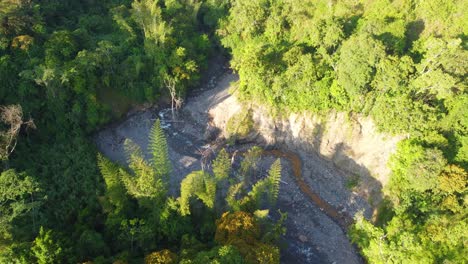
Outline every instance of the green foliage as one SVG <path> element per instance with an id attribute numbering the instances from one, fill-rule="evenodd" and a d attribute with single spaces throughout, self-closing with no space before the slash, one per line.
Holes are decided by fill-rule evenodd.
<path id="1" fill-rule="evenodd" d="M 157 175 L 167 181 L 171 172 L 171 165 L 169 159 L 168 149 L 167 142 L 166 138 L 160 124 L 159 118 L 154 124 L 150 132 L 149 141 L 149 149 L 152 155 L 152 165 L 155 170 Z"/>
<path id="2" fill-rule="evenodd" d="M 254 127 L 254 122 L 252 116 L 252 114 L 250 110 L 245 110 L 238 113 L 237 113 L 229 119 L 226 125 L 226 130 L 228 134 L 228 137 L 234 138 L 235 140 L 240 139 L 242 139 L 248 136 L 252 131 Z"/>
<path id="3" fill-rule="evenodd" d="M 41 264 L 60 263 L 63 261 L 63 251 L 61 247 L 57 242 L 51 230 L 46 231 L 41 227 L 38 237 L 34 240 L 34 244 L 31 249 L 34 255 L 37 260 L 37 263 Z"/>
<path id="4" fill-rule="evenodd" d="M 437 149 L 425 148 L 414 141 L 407 140 L 400 143 L 397 153 L 392 157 L 391 166 L 393 173 L 390 181 L 388 193 L 393 202 L 392 214 L 379 223 L 383 227 L 376 227 L 360 217 L 350 233 L 353 240 L 362 248 L 364 256 L 368 259 L 378 263 L 410 261 L 416 263 L 423 263 L 444 261 L 459 262 L 465 254 L 463 238 L 467 235 L 464 230 L 467 224 L 466 219 L 466 203 L 463 202 L 467 179 L 466 170 L 454 165 L 448 165 L 441 152 Z"/>
<path id="5" fill-rule="evenodd" d="M 241 99 L 268 104 L 276 108 L 297 111 L 307 110 L 320 113 L 334 109 L 370 113 L 381 129 L 394 133 L 409 132 L 426 132 L 439 128 L 437 121 L 451 111 L 439 106 L 443 103 L 462 100 L 466 85 L 462 77 L 466 72 L 466 51 L 462 49 L 463 22 L 459 21 L 464 6 L 458 1 L 449 1 L 447 5 L 441 3 L 412 5 L 407 1 L 367 1 L 361 4 L 350 2 L 330 3 L 326 1 L 278 2 L 260 1 L 249 3 L 234 0 L 228 16 L 221 24 L 218 32 L 224 46 L 232 50 L 233 58 L 231 63 L 240 76 L 238 93 Z M 443 15 L 434 13 L 429 17 L 426 12 L 437 9 L 447 10 L 444 20 L 439 18 Z M 456 20 L 458 24 L 451 24 L 447 22 Z M 246 21 L 256 21 L 252 25 Z M 437 30 L 426 25 L 434 26 Z"/>
<path id="6" fill-rule="evenodd" d="M 196 254 L 196 256 L 192 259 L 184 259 L 180 261 L 180 263 L 187 264 L 191 263 L 196 264 L 210 263 L 217 264 L 225 263 L 232 264 L 241 264 L 245 263 L 245 262 L 242 256 L 236 248 L 236 247 L 229 245 L 221 246 L 212 248 L 208 251 L 202 251 Z"/>
<path id="7" fill-rule="evenodd" d="M 258 147 L 259 146 L 255 146 L 250 149 L 244 154 L 244 158 L 241 163 L 240 171 L 239 172 L 245 184 L 249 184 L 251 179 L 254 175 L 257 169 L 259 159 L 263 151 L 262 148 Z"/>
<path id="8" fill-rule="evenodd" d="M 213 173 L 217 181 L 226 180 L 229 176 L 231 168 L 231 162 L 229 158 L 229 156 L 225 149 L 222 149 L 218 154 L 212 165 L 213 171 Z"/>
<path id="9" fill-rule="evenodd" d="M 180 208 L 180 200 L 170 197 L 166 201 L 165 205 L 159 213 L 159 219 L 160 231 L 167 240 L 171 242 L 178 243 L 183 235 L 193 233 L 195 228 L 190 222 L 188 217 L 181 217 Z"/>
<path id="10" fill-rule="evenodd" d="M 23 173 L 18 174 L 12 169 L 1 172 L 0 177 L 0 224 L 0 233 L 2 239 L 12 239 L 12 229 L 14 224 L 14 220 L 30 213 L 32 222 L 34 222 L 37 216 L 35 216 L 37 208 L 40 204 L 40 201 L 35 201 L 34 195 L 39 191 L 37 183 L 30 177 Z"/>
<path id="11" fill-rule="evenodd" d="M 226 196 L 226 202 L 230 210 L 235 212 L 241 210 L 242 203 L 243 201 L 238 198 L 238 194 L 242 191 L 243 185 L 245 183 L 239 182 L 241 183 L 234 184 L 230 186 L 228 192 Z"/>
<path id="12" fill-rule="evenodd" d="M 124 144 L 126 152 L 128 156 L 128 161 L 130 169 L 134 172 L 134 176 L 122 169 L 120 170 L 121 174 L 121 178 L 129 194 L 137 198 L 157 198 L 165 195 L 165 187 L 163 182 L 159 175 L 156 175 L 155 169 L 153 169 L 149 163 L 145 161 L 140 147 L 127 138 Z"/>
<path id="13" fill-rule="evenodd" d="M 405 141 L 400 143 L 399 150 L 396 155 L 392 156 L 391 164 L 393 172 L 391 184 L 397 188 L 409 189 L 410 188 L 420 192 L 436 188 L 438 177 L 446 165 L 446 161 L 443 156 L 441 151 L 434 149 L 425 149 L 421 146 L 413 143 L 410 141 Z"/>
<path id="14" fill-rule="evenodd" d="M 346 92 L 352 98 L 361 98 L 370 90 L 369 85 L 373 78 L 373 74 L 378 63 L 385 55 L 384 48 L 382 44 L 370 37 L 365 35 L 359 35 L 361 36 L 352 37 L 345 41 L 341 47 L 336 71 L 338 84 L 345 88 Z"/>
<path id="15" fill-rule="evenodd" d="M 391 202 L 387 211 L 392 212 L 376 227 L 362 219 L 355 226 L 353 238 L 360 247 L 368 261 L 374 263 L 404 263 L 461 262 L 466 253 L 461 237 L 467 234 L 459 230 L 466 224 L 466 174 L 468 155 L 468 128 L 466 87 L 467 61 L 465 38 L 467 25 L 466 4 L 461 0 L 441 1 L 328 1 L 324 0 L 286 1 L 254 1 L 234 0 L 227 16 L 220 24 L 217 32 L 223 46 L 232 51 L 231 65 L 239 74 L 237 94 L 245 103 L 263 103 L 277 111 L 309 111 L 322 116 L 331 111 L 353 112 L 371 116 L 380 131 L 407 136 L 410 140 L 403 141 L 389 164 L 393 172 L 385 192 Z M 227 203 L 234 210 L 250 205 L 238 197 L 242 191 L 241 185 L 234 185 L 228 192 Z M 245 161 L 243 172 L 244 177 L 250 173 L 251 166 Z M 265 183 L 259 181 L 252 190 L 262 189 Z M 435 245 L 428 241 L 435 236 L 439 238 Z M 453 226 L 447 228 L 444 221 L 453 221 Z M 444 228 L 435 228 L 436 221 Z"/>
<path id="16" fill-rule="evenodd" d="M 279 241 L 275 238 L 282 232 L 283 220 L 273 225 L 266 217 L 269 211 L 265 210 L 262 214 L 262 225 L 266 230 L 258 230 L 258 238 L 262 233 L 265 241 L 256 243 L 259 251 L 242 252 L 236 247 L 229 246 L 208 248 L 194 245 L 184 245 L 184 237 L 188 234 L 196 234 L 203 240 L 211 240 L 215 230 L 215 206 L 217 211 L 223 212 L 225 207 L 223 203 L 216 200 L 225 194 L 217 191 L 229 182 L 231 167 L 228 153 L 222 149 L 213 163 L 213 174 L 203 171 L 195 171 L 186 176 L 182 181 L 180 187 L 180 197 L 176 199 L 166 196 L 167 185 L 158 185 L 161 181 L 155 166 L 156 162 L 148 163 L 143 156 L 141 148 L 127 139 L 124 144 L 128 157 L 128 162 L 131 173 L 111 162 L 98 153 L 98 164 L 105 182 L 105 195 L 101 201 L 106 217 L 106 234 L 113 239 L 111 252 L 107 251 L 105 244 L 100 243 L 101 239 L 98 233 L 88 230 L 81 234 L 80 241 L 86 241 L 90 237 L 95 237 L 96 243 L 89 242 L 88 251 L 100 249 L 111 254 L 126 249 L 130 255 L 135 256 L 154 249 L 159 241 L 164 241 L 177 246 L 182 238 L 180 263 L 200 263 L 206 261 L 210 261 L 214 263 L 243 263 L 243 254 L 247 254 L 251 261 L 262 263 L 276 262 L 278 251 L 273 245 Z M 278 195 L 281 169 L 279 159 L 272 166 L 268 177 L 263 180 L 263 189 L 255 188 L 273 204 Z M 251 195 L 247 195 L 242 198 L 237 197 L 242 190 L 243 183 L 233 185 L 225 198 L 231 210 L 238 212 L 242 209 L 248 207 L 255 212 Z M 162 130 L 154 132 L 160 126 L 157 122 L 152 131 L 149 148 L 158 153 L 160 146 L 168 146 Z M 146 261 L 158 263 L 174 260 L 167 251 L 159 251 L 146 256 Z M 255 167 L 263 150 L 257 147 L 248 151 L 244 157 L 250 167 Z M 201 201 L 208 210 L 200 210 L 197 200 Z M 133 200 L 124 193 L 129 194 L 139 202 L 137 207 Z"/>
<path id="17" fill-rule="evenodd" d="M 134 144 L 127 142 L 129 169 L 120 167 L 97 153 L 91 141 L 91 134 L 107 123 L 121 117 L 135 104 L 163 101 L 172 87 L 179 102 L 188 90 L 196 85 L 211 53 L 212 41 L 219 42 L 213 34 L 216 27 L 224 17 L 231 5 L 230 1 L 143 0 L 107 1 L 5 1 L 0 3 L 0 105 L 9 105 L 21 103 L 25 120 L 32 118 L 38 129 L 33 131 L 22 125 L 18 131 L 18 143 L 5 168 L 0 177 L 0 222 L 1 243 L 0 263 L 80 263 L 92 260 L 96 263 L 140 259 L 144 254 L 158 250 L 161 244 L 177 250 L 184 233 L 212 243 L 214 215 L 202 216 L 196 214 L 186 217 L 181 214 L 181 206 L 178 200 L 168 196 L 168 179 L 171 173 L 166 140 L 158 120 L 152 128 L 149 141 L 150 160 L 145 160 L 142 151 Z M 208 194 L 200 193 L 198 198 L 214 206 L 216 190 L 216 184 L 226 184 L 230 173 L 227 153 L 223 152 L 214 164 L 214 176 L 210 176 Z M 201 250 L 217 257 L 208 257 L 214 261 L 239 263 L 239 254 L 234 247 L 205 247 Z M 221 202 L 218 209 L 224 210 Z"/>
<path id="18" fill-rule="evenodd" d="M 80 256 L 98 256 L 108 254 L 109 250 L 103 237 L 101 234 L 93 230 L 85 230 L 80 236 L 77 245 L 77 247 L 81 249 Z"/>
<path id="19" fill-rule="evenodd" d="M 125 207 L 127 202 L 127 198 L 125 194 L 126 190 L 124 186 L 120 177 L 120 172 L 118 167 L 109 160 L 103 156 L 99 152 L 98 157 L 98 166 L 103 177 L 106 185 L 106 196 L 110 203 L 115 207 L 109 210 L 113 212 L 117 213 L 121 211 Z"/>
<path id="20" fill-rule="evenodd" d="M 202 4 L 200 8 L 200 14 L 201 12 L 203 18 L 203 22 L 206 26 L 210 27 L 211 30 L 215 30 L 220 20 L 225 17 L 228 12 L 230 3 L 229 0 L 207 0 L 202 3 Z"/>
<path id="21" fill-rule="evenodd" d="M 215 178 L 206 172 L 202 171 L 196 171 L 191 173 L 184 178 L 181 183 L 180 209 L 182 215 L 190 215 L 190 201 L 191 197 L 195 197 L 199 199 L 209 208 L 213 209 L 215 200 L 216 192 L 216 182 Z"/>
<path id="22" fill-rule="evenodd" d="M 265 202 L 270 206 L 275 205 L 278 197 L 280 184 L 281 174 L 281 166 L 280 159 L 277 159 L 272 165 L 270 169 L 267 177 L 257 182 L 252 188 L 248 195 L 256 205 L 256 208 L 262 208 Z"/>
<path id="23" fill-rule="evenodd" d="M 346 188 L 350 189 L 348 190 L 353 190 L 359 185 L 360 181 L 360 176 L 356 174 L 353 174 L 347 179 L 346 184 Z"/>

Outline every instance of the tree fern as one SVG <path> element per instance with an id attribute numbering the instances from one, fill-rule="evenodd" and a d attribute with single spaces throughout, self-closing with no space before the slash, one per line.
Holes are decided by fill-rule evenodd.
<path id="1" fill-rule="evenodd" d="M 156 174 L 154 170 L 144 159 L 140 147 L 128 139 L 124 141 L 124 146 L 127 153 L 129 166 L 134 173 L 133 175 L 126 173 L 122 170 L 121 176 L 123 182 L 127 188 L 127 192 L 136 198 L 157 198 L 165 195 L 166 191 L 166 187 L 161 179 Z"/>
<path id="2" fill-rule="evenodd" d="M 262 148 L 258 147 L 259 146 L 254 146 L 245 153 L 244 158 L 241 163 L 240 173 L 243 178 L 245 184 L 248 185 L 250 182 L 250 180 L 253 175 L 257 169 L 259 158 L 260 158 L 263 151 Z"/>
<path id="3" fill-rule="evenodd" d="M 169 158 L 167 141 L 163 130 L 160 125 L 160 120 L 158 119 L 154 124 L 150 132 L 149 139 L 149 149 L 152 156 L 152 165 L 157 175 L 163 179 L 163 180 L 167 180 L 171 172 L 171 164 Z"/>
<path id="4" fill-rule="evenodd" d="M 229 175 L 231 167 L 229 156 L 225 149 L 222 149 L 219 153 L 217 157 L 214 161 L 212 166 L 214 175 L 217 181 L 220 181 L 224 179 L 227 179 Z"/>
<path id="5" fill-rule="evenodd" d="M 237 198 L 237 196 L 240 192 L 242 190 L 243 184 L 244 183 L 240 182 L 229 187 L 229 189 L 226 198 L 226 202 L 229 207 L 232 211 L 240 211 L 241 209 L 241 200 Z"/>
<path id="6" fill-rule="evenodd" d="M 266 179 L 259 180 L 255 185 L 253 185 L 252 189 L 248 194 L 249 202 L 250 202 L 254 203 L 255 207 L 255 209 L 260 209 L 264 203 L 264 199 L 263 199 L 267 193 L 269 188 L 268 187 L 269 183 L 268 178 L 264 178 Z"/>
<path id="7" fill-rule="evenodd" d="M 98 161 L 98 166 L 103 177 L 105 182 L 106 188 L 106 197 L 108 200 L 115 208 L 114 210 L 118 212 L 118 211 L 122 210 L 125 205 L 127 201 L 127 197 L 125 195 L 126 191 L 120 178 L 120 174 L 119 167 L 103 156 L 99 152 L 97 157 Z"/>
<path id="8" fill-rule="evenodd" d="M 130 169 L 138 176 L 138 175 L 142 175 L 149 174 L 152 169 L 146 161 L 145 161 L 141 148 L 131 140 L 127 138 L 124 142 L 124 146 L 125 152 L 127 156 L 127 162 L 129 166 Z"/>
<path id="9" fill-rule="evenodd" d="M 181 183 L 181 195 L 179 199 L 180 203 L 180 209 L 182 215 L 190 215 L 190 200 L 192 197 L 196 197 L 200 199 L 208 208 L 213 208 L 216 196 L 216 182 L 214 178 L 209 174 L 203 171 L 194 171 L 186 176 Z"/>
<path id="10" fill-rule="evenodd" d="M 257 182 L 252 188 L 248 195 L 253 203 L 256 205 L 256 209 L 260 209 L 264 203 L 264 197 L 266 197 L 268 202 L 269 206 L 273 206 L 276 202 L 279 193 L 279 189 L 281 174 L 281 166 L 280 159 L 277 159 L 272 165 L 269 171 L 269 175 L 265 178 Z"/>
<path id="11" fill-rule="evenodd" d="M 268 179 L 269 183 L 269 193 L 268 191 L 269 201 L 272 206 L 276 203 L 278 197 L 280 184 L 281 174 L 281 163 L 280 159 L 277 159 L 272 165 L 269 171 Z"/>

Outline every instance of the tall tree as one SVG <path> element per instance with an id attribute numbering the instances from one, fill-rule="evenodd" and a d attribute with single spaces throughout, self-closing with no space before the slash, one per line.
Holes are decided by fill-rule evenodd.
<path id="1" fill-rule="evenodd" d="M 34 241 L 34 245 L 31 249 L 36 259 L 38 264 L 51 264 L 60 263 L 64 260 L 63 251 L 62 247 L 58 243 L 51 230 L 46 230 L 41 226 L 39 234 Z"/>
<path id="2" fill-rule="evenodd" d="M 23 173 L 18 173 L 14 170 L 10 169 L 2 172 L 0 175 L 0 237 L 3 239 L 13 239 L 13 235 L 14 221 L 30 213 L 31 217 L 30 223 L 31 229 L 24 226 L 20 227 L 23 229 L 29 229 L 34 232 L 36 223 L 36 211 L 40 203 L 39 197 L 35 197 L 37 192 L 39 191 L 39 186 L 32 178 Z"/>

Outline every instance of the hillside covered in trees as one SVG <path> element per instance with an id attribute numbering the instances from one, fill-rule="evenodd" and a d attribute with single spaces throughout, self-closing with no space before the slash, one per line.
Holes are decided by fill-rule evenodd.
<path id="1" fill-rule="evenodd" d="M 132 107 L 144 104 L 180 108 L 189 92 L 198 86 L 211 57 L 218 54 L 229 56 L 231 68 L 239 75 L 236 94 L 243 103 L 253 102 L 270 108 L 272 115 L 307 111 L 320 117 L 334 111 L 370 117 L 382 133 L 404 136 L 388 165 L 392 172 L 376 217 L 371 220 L 358 215 L 347 232 L 368 263 L 464 263 L 468 254 L 468 101 L 467 84 L 468 54 L 466 40 L 468 32 L 468 2 L 461 0 L 145 0 L 0 0 L 0 156 L 2 163 L 0 178 L 0 263 L 280 263 L 280 238 L 285 232 L 283 223 L 287 216 L 280 212 L 271 217 L 278 196 L 282 163 L 277 159 L 264 178 L 254 182 L 248 181 L 262 152 L 258 146 L 246 151 L 239 166 L 231 166 L 232 153 L 220 149 L 209 168 L 184 175 L 175 195 L 169 191 L 169 178 L 175 164 L 168 158 L 166 136 L 159 120 L 154 120 L 147 151 L 128 138 L 124 143 L 128 166 L 117 165 L 98 152 L 91 138 L 94 132 L 123 117 Z"/>
<path id="2" fill-rule="evenodd" d="M 463 263 L 468 253 L 466 244 L 468 221 L 467 215 L 468 117 L 468 99 L 466 78 L 468 66 L 466 39 L 468 28 L 467 1 L 373 1 L 233 1 L 228 17 L 223 19 L 218 30 L 222 44 L 232 52 L 232 67 L 240 74 L 239 89 L 243 100 L 258 100 L 280 111 L 312 111 L 320 114 L 332 110 L 369 115 L 382 131 L 395 134 L 406 134 L 408 139 L 401 142 L 389 165 L 393 172 L 386 193 L 388 202 L 375 226 L 360 218 L 350 232 L 351 239 L 361 248 L 364 256 L 372 263 L 430 263 L 434 262 Z"/>

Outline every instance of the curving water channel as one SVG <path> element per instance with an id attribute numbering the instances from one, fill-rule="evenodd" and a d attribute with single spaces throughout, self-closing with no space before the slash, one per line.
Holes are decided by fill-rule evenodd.
<path id="1" fill-rule="evenodd" d="M 271 155 L 278 158 L 282 158 L 287 160 L 290 162 L 296 182 L 300 189 L 302 193 L 306 196 L 322 211 L 329 217 L 332 219 L 346 232 L 348 228 L 353 222 L 353 218 L 347 214 L 337 209 L 331 205 L 323 199 L 315 192 L 312 189 L 304 180 L 302 174 L 302 163 L 299 155 L 293 152 L 288 152 L 277 149 L 272 150 L 268 150 L 264 151 L 264 155 Z"/>

